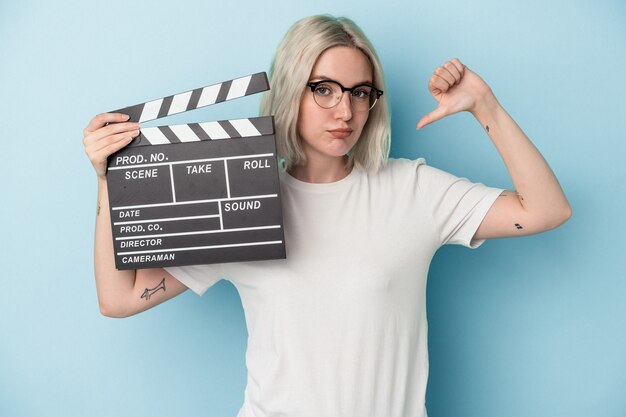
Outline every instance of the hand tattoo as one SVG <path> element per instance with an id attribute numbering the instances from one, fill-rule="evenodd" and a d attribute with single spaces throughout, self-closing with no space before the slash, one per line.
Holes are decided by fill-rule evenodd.
<path id="1" fill-rule="evenodd" d="M 487 125 L 485 126 L 487 133 L 489 133 L 489 126 Z"/>
<path id="2" fill-rule="evenodd" d="M 515 226 L 518 230 L 520 229 L 524 229 L 523 228 L 520 224 L 516 223 Z"/>

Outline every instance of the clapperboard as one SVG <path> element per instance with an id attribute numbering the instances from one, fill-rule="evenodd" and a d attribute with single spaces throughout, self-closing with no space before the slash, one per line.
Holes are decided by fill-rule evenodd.
<path id="1" fill-rule="evenodd" d="M 270 116 L 142 128 L 139 136 L 123 149 L 109 157 L 107 175 L 116 269 L 129 269 L 285 258 L 285 250 L 273 118 Z M 264 91 L 269 89 L 266 73 L 258 73 L 117 110 L 130 116 L 130 121 L 144 122 Z"/>

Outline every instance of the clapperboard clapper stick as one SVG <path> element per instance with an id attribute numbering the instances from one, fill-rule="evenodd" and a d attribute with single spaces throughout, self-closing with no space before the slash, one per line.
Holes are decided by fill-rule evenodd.
<path id="1" fill-rule="evenodd" d="M 273 118 L 269 116 L 144 128 L 128 146 L 109 157 L 107 180 L 108 184 L 116 268 L 129 269 L 285 258 L 285 250 Z M 269 86 L 265 72 L 250 75 L 113 111 L 130 115 L 130 121 L 144 122 L 268 90 Z"/>

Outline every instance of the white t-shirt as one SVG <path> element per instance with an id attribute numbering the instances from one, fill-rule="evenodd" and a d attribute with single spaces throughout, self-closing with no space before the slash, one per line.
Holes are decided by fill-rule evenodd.
<path id="1" fill-rule="evenodd" d="M 231 281 L 239 292 L 245 313 L 248 333 L 246 360 L 248 375 L 243 405 L 237 417 L 426 417 L 425 401 L 428 367 L 426 302 L 426 279 L 432 257 L 440 246 L 448 243 L 477 248 L 485 240 L 470 241 L 490 207 L 503 190 L 468 181 L 427 165 L 424 160 L 391 159 L 386 167 L 374 175 L 357 168 L 341 181 L 327 184 L 304 183 L 281 171 L 280 175 L 287 259 L 166 268 L 170 273 L 199 295 L 222 278 Z"/>

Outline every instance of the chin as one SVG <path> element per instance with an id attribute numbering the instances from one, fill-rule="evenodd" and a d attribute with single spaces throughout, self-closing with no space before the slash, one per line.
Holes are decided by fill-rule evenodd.
<path id="1" fill-rule="evenodd" d="M 336 139 L 332 141 L 329 145 L 330 148 L 337 152 L 343 152 L 344 154 L 348 152 L 352 149 L 353 149 L 356 144 L 356 140 L 351 140 L 351 138 L 347 138 L 345 139 Z"/>
<path id="2" fill-rule="evenodd" d="M 346 155 L 350 152 L 353 147 L 351 146 L 343 146 L 343 147 L 330 150 L 326 153 L 328 156 L 337 157 L 342 157 Z"/>

